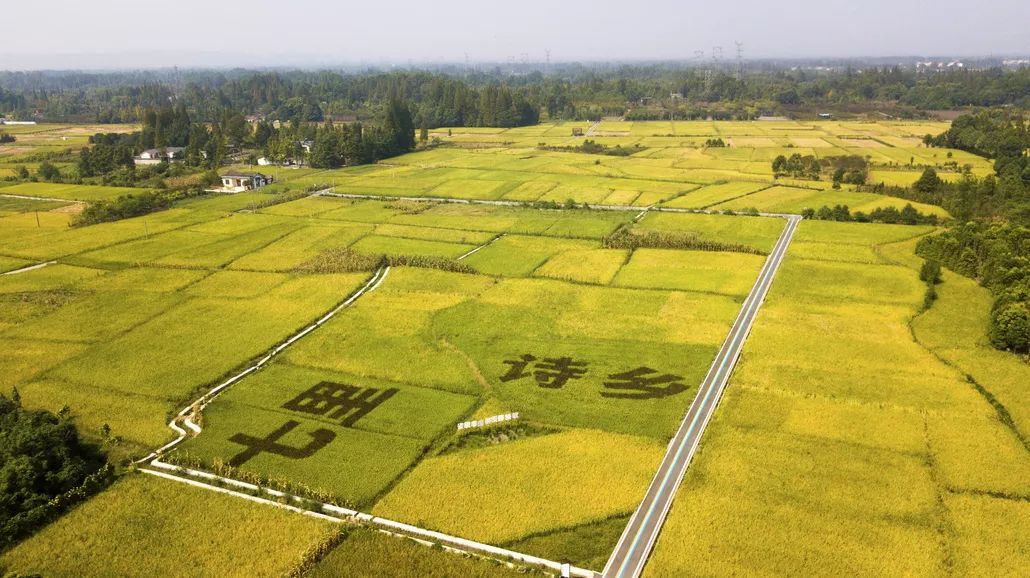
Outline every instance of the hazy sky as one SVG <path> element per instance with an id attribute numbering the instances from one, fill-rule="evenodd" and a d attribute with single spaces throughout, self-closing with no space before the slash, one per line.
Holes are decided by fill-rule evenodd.
<path id="1" fill-rule="evenodd" d="M 1030 54 L 1030 0 L 994 0 L 988 3 L 953 0 L 821 0 L 809 2 L 758 0 L 663 0 L 644 2 L 561 0 L 420 0 L 416 1 L 272 0 L 5 0 L 0 16 L 0 69 L 99 67 L 269 65 L 380 62 L 464 61 L 466 52 L 472 61 L 544 60 L 545 49 L 550 49 L 552 61 L 670 58 L 689 59 L 700 49 L 709 57 L 713 46 L 722 46 L 727 57 L 735 54 L 734 40 L 744 42 L 744 58 L 777 57 Z"/>

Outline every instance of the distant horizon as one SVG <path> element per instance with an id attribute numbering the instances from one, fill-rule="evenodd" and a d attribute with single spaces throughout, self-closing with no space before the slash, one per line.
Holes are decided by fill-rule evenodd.
<path id="1" fill-rule="evenodd" d="M 140 71 L 151 72 L 178 70 L 214 71 L 239 69 L 246 70 L 323 70 L 373 68 L 394 69 L 423 69 L 453 67 L 501 67 L 542 68 L 547 67 L 666 64 L 703 67 L 712 64 L 712 59 L 663 57 L 552 59 L 549 63 L 543 59 L 529 59 L 522 61 L 487 59 L 477 60 L 417 59 L 340 59 L 311 55 L 270 55 L 262 58 L 252 55 L 228 55 L 212 51 L 180 53 L 166 61 L 161 58 L 167 53 L 132 53 L 142 61 L 111 65 L 110 60 L 128 53 L 94 53 L 30 55 L 0 55 L 0 72 L 76 72 L 107 73 Z M 1030 60 L 1030 50 L 1024 52 L 969 54 L 950 53 L 926 54 L 862 55 L 760 56 L 742 60 L 746 64 L 791 63 L 814 65 L 818 63 L 865 63 L 911 65 L 924 60 L 934 61 L 951 60 L 972 62 L 1014 60 Z M 737 63 L 735 58 L 724 57 L 719 61 L 723 66 Z M 26 64 L 11 66 L 7 63 L 20 60 Z M 200 60 L 206 56 L 217 57 L 210 60 Z"/>
<path id="2" fill-rule="evenodd" d="M 160 68 L 294 66 L 307 67 L 454 63 L 704 61 L 719 55 L 728 62 L 740 56 L 747 61 L 775 59 L 865 59 L 944 54 L 967 58 L 1030 54 L 1030 4 L 1024 0 L 996 0 L 988 10 L 974 10 L 956 0 L 867 0 L 859 5 L 849 0 L 824 0 L 816 7 L 798 7 L 755 0 L 738 0 L 729 9 L 696 0 L 656 0 L 632 6 L 604 0 L 525 0 L 517 5 L 493 3 L 486 0 L 440 0 L 430 3 L 399 0 L 388 5 L 317 0 L 296 0 L 288 5 L 270 0 L 179 0 L 171 10 L 167 4 L 109 0 L 84 11 L 80 2 L 52 0 L 42 16 L 38 5 L 18 1 L 4 6 L 4 46 L 0 51 L 0 70 L 77 69 L 131 70 Z"/>

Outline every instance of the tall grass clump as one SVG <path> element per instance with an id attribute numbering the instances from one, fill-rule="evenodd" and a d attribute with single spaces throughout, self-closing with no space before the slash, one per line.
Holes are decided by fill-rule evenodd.
<path id="1" fill-rule="evenodd" d="M 767 254 L 760 249 L 743 244 L 727 243 L 705 239 L 694 233 L 658 231 L 645 231 L 621 228 L 601 240 L 603 248 L 636 250 L 641 248 L 656 249 L 674 249 L 727 252 L 736 252 L 760 255 Z"/>
<path id="2" fill-rule="evenodd" d="M 335 247 L 323 251 L 311 259 L 303 263 L 296 268 L 296 272 L 309 273 L 346 273 L 368 271 L 374 270 L 383 264 L 383 257 L 379 255 L 369 255 L 357 252 L 345 247 Z"/>
<path id="3" fill-rule="evenodd" d="M 473 267 L 457 260 L 443 257 L 422 255 L 382 255 L 360 253 L 345 247 L 326 249 L 313 258 L 297 267 L 295 271 L 305 273 L 344 273 L 370 271 L 383 266 L 403 266 L 434 269 L 450 272 L 473 274 L 477 272 Z"/>

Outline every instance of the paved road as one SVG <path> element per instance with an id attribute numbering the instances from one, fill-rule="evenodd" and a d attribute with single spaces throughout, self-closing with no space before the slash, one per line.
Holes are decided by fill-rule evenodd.
<path id="1" fill-rule="evenodd" d="M 795 215 L 787 216 L 787 225 L 765 263 L 728 336 L 711 367 L 684 419 L 669 445 L 665 456 L 640 505 L 633 515 L 605 568 L 602 577 L 607 578 L 636 578 L 640 576 L 672 503 L 679 485 L 697 448 L 704 430 L 720 399 L 762 302 L 781 263 L 801 217 Z"/>

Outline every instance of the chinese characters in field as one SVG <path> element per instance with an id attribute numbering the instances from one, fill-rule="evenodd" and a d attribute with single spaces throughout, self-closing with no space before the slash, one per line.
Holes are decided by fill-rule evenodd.
<path id="1" fill-rule="evenodd" d="M 568 357 L 550 358 L 543 358 L 538 361 L 536 357 L 528 354 L 523 354 L 518 361 L 503 361 L 511 367 L 506 374 L 500 377 L 502 382 L 512 381 L 526 377 L 532 376 L 540 387 L 558 389 L 564 386 L 569 380 L 581 378 L 587 372 L 587 364 Z M 537 362 L 532 371 L 527 370 L 529 363 Z"/>
<path id="2" fill-rule="evenodd" d="M 350 427 L 400 391 L 396 387 L 383 390 L 375 388 L 365 388 L 344 384 L 322 381 L 282 405 L 284 409 L 339 421 L 341 426 Z M 310 457 L 334 440 L 337 433 L 321 427 L 307 434 L 311 439 L 302 445 L 292 445 L 279 441 L 301 425 L 299 421 L 289 420 L 284 424 L 264 437 L 257 437 L 238 432 L 228 439 L 233 442 L 245 446 L 244 450 L 230 459 L 229 466 L 238 467 L 261 453 L 269 453 L 291 459 L 302 459 Z"/>
<path id="3" fill-rule="evenodd" d="M 641 366 L 622 372 L 609 374 L 603 384 L 605 390 L 600 394 L 606 398 L 629 399 L 657 399 L 671 396 L 687 391 L 687 386 L 682 382 L 683 376 L 665 373 L 649 367 Z M 583 378 L 588 373 L 588 362 L 578 361 L 568 356 L 538 358 L 531 354 L 524 354 L 515 359 L 502 361 L 508 368 L 507 372 L 500 376 L 500 381 L 507 382 L 531 378 L 541 387 L 551 389 L 560 389 L 570 381 Z"/>
<path id="4" fill-rule="evenodd" d="M 374 388 L 362 388 L 355 386 L 331 382 L 323 381 L 303 392 L 283 405 L 284 409 L 326 417 L 335 420 L 339 419 L 342 426 L 351 427 L 359 420 L 398 392 L 396 388 L 381 390 Z"/>
<path id="5" fill-rule="evenodd" d="M 335 439 L 336 434 L 330 430 L 320 428 L 307 434 L 312 439 L 306 444 L 299 447 L 280 443 L 280 439 L 301 425 L 298 421 L 290 420 L 264 437 L 260 438 L 241 433 L 235 434 L 228 439 L 233 442 L 247 447 L 228 461 L 230 466 L 238 467 L 263 452 L 270 453 L 291 459 L 303 459 L 311 456 Z"/>

